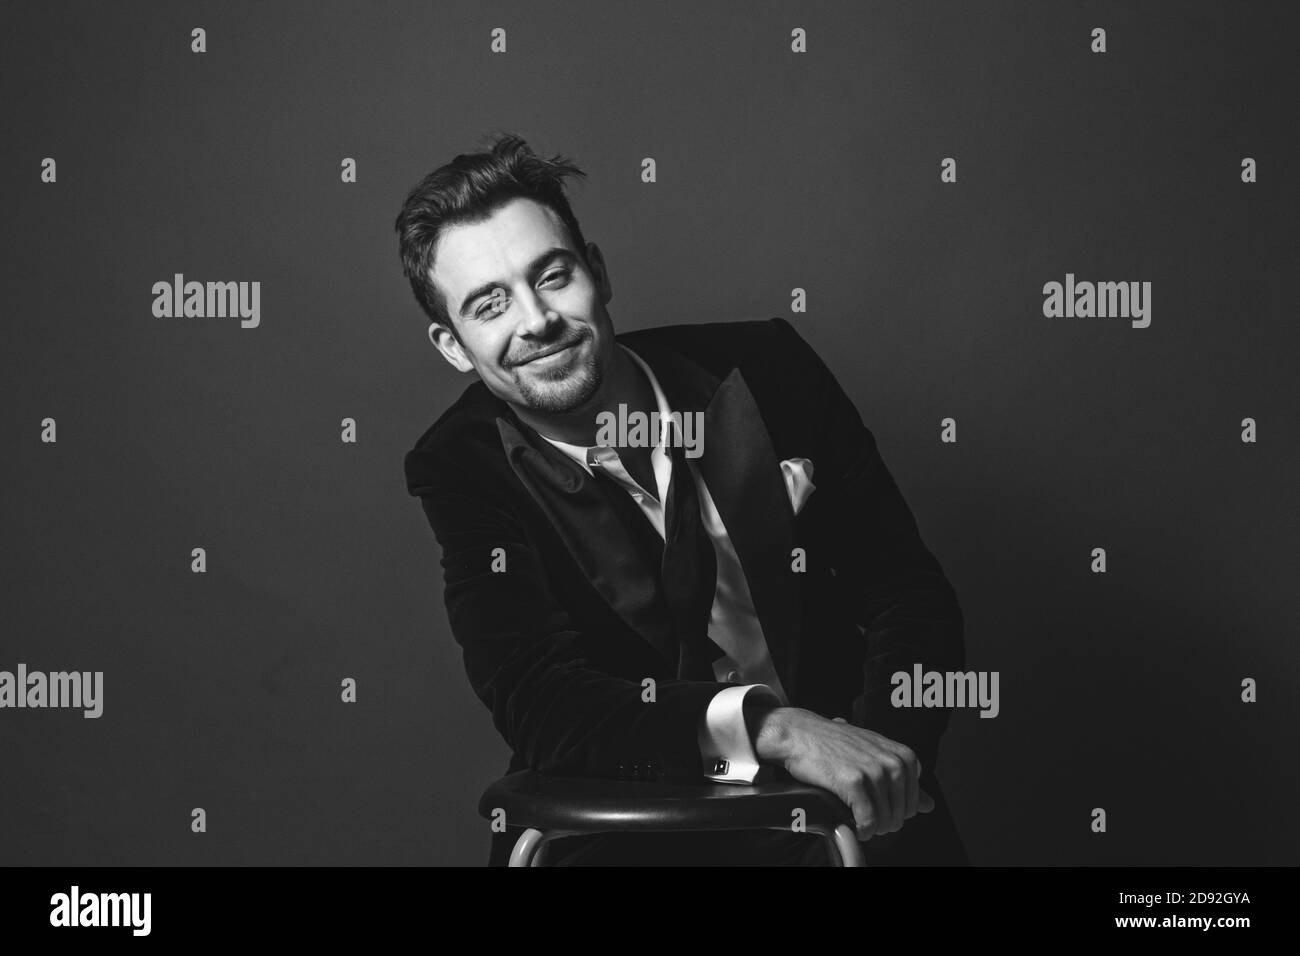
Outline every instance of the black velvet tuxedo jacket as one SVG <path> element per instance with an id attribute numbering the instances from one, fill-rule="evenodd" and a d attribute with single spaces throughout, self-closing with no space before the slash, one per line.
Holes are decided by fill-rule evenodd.
<path id="1" fill-rule="evenodd" d="M 783 318 L 774 320 L 661 327 L 616 336 L 651 366 L 674 412 L 703 411 L 703 455 L 694 460 L 725 523 L 745 572 L 765 639 L 790 704 L 866 727 L 913 748 L 923 765 L 921 788 L 941 802 L 934 814 L 947 814 L 935 776 L 939 742 L 949 711 L 891 707 L 891 675 L 899 670 L 964 670 L 963 619 L 956 595 L 929 549 L 857 410 L 818 355 Z M 446 608 L 472 687 L 513 752 L 507 772 L 529 767 L 564 775 L 704 782 L 697 730 L 709 702 L 726 684 L 678 679 L 669 615 L 659 596 L 658 570 L 643 559 L 620 513 L 579 464 L 552 447 L 477 380 L 420 438 L 404 459 L 408 491 L 419 499 L 441 548 Z M 815 489 L 796 516 L 778 462 L 792 458 L 811 459 Z M 494 836 L 489 863 L 502 863 L 520 829 Z M 894 834 L 906 863 L 909 831 L 922 814 Z M 656 702 L 644 703 L 642 680 L 656 680 Z M 804 550 L 804 570 L 795 570 L 794 549 Z"/>

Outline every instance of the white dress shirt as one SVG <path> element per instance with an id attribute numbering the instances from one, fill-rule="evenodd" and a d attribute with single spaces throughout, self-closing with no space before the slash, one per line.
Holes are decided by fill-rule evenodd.
<path id="1" fill-rule="evenodd" d="M 717 681 L 738 685 L 722 690 L 711 699 L 698 731 L 704 776 L 716 782 L 753 783 L 760 768 L 744 718 L 743 703 L 750 693 L 766 696 L 782 706 L 789 702 L 774 668 L 742 566 L 721 517 L 693 460 L 683 457 L 697 490 L 702 522 L 714 546 L 717 570 L 716 587 L 707 634 L 725 654 L 712 664 Z M 670 484 L 673 464 L 666 445 L 673 431 L 668 401 L 650 367 L 631 350 L 618 342 L 618 346 L 643 370 L 651 384 L 660 415 L 661 433 L 650 454 L 658 493 L 650 494 L 630 476 L 614 447 L 573 445 L 552 439 L 545 439 L 579 463 L 590 474 L 598 466 L 625 489 L 642 510 L 662 539 L 665 535 L 664 501 Z"/>

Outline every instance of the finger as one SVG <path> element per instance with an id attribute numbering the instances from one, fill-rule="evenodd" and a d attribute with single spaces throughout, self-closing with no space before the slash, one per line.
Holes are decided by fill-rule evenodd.
<path id="1" fill-rule="evenodd" d="M 856 836 L 858 840 L 863 841 L 871 839 L 877 832 L 878 815 L 866 788 L 863 782 L 859 782 L 849 793 L 847 803 L 854 816 Z"/>
<path id="2" fill-rule="evenodd" d="M 871 771 L 862 774 L 875 811 L 877 836 L 892 832 L 897 828 L 893 823 L 893 814 L 890 801 L 890 784 L 887 776 L 878 763 Z"/>
<path id="3" fill-rule="evenodd" d="M 906 789 L 904 819 L 910 819 L 918 812 L 919 792 L 919 764 L 913 751 L 905 746 L 900 746 L 898 754 L 904 765 L 906 780 Z"/>
<path id="4" fill-rule="evenodd" d="M 932 797 L 931 797 L 923 791 L 919 791 L 918 812 L 925 813 L 933 811 L 935 807 L 935 803 Z"/>
<path id="5" fill-rule="evenodd" d="M 843 723 L 847 723 L 846 719 L 842 717 L 837 717 L 832 719 L 835 722 Z"/>
<path id="6" fill-rule="evenodd" d="M 889 791 L 891 832 L 899 830 L 903 827 L 906 819 L 905 815 L 907 790 L 906 771 L 903 761 L 894 754 L 889 754 L 882 764 L 883 782 Z"/>

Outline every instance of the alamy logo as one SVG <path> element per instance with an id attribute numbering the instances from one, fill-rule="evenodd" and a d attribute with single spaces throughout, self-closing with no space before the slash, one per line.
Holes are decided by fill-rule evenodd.
<path id="1" fill-rule="evenodd" d="M 1043 286 L 1043 314 L 1047 317 L 1108 317 L 1131 318 L 1133 328 L 1147 328 L 1151 322 L 1151 281 L 1097 282 L 1084 281 L 1076 283 L 1074 273 L 1067 273 L 1064 287 L 1061 282 L 1050 281 Z"/>
<path id="2" fill-rule="evenodd" d="M 28 672 L 24 663 L 18 663 L 16 675 L 8 671 L 0 671 L 0 708 L 84 708 L 83 718 L 99 718 L 103 708 L 102 684 L 104 672 L 53 672 L 48 675 L 39 671 Z"/>
<path id="3" fill-rule="evenodd" d="M 670 412 L 666 417 L 659 412 L 628 411 L 626 404 L 619 403 L 618 412 L 602 411 L 596 415 L 597 427 L 596 444 L 600 446 L 629 447 L 644 447 L 662 444 L 683 447 L 686 458 L 699 458 L 703 452 L 703 412 Z"/>
<path id="4" fill-rule="evenodd" d="M 891 694 L 891 704 L 896 708 L 926 707 L 949 708 L 981 707 L 980 718 L 993 718 L 999 714 L 999 672 L 945 672 L 931 671 L 923 673 L 921 663 L 915 663 L 911 674 L 905 671 L 894 672 L 891 677 L 891 683 L 895 688 Z"/>
<path id="5" fill-rule="evenodd" d="M 171 284 L 164 280 L 154 283 L 151 291 L 154 295 L 153 312 L 154 317 L 241 317 L 241 327 L 254 328 L 260 324 L 260 281 L 214 282 L 184 281 L 183 274 L 176 273 Z"/>
<path id="6" fill-rule="evenodd" d="M 56 893 L 51 898 L 50 925 L 57 927 L 84 927 L 131 926 L 135 936 L 148 936 L 151 929 L 151 893 L 96 893 L 80 894 L 78 885 L 72 885 L 69 893 Z"/>

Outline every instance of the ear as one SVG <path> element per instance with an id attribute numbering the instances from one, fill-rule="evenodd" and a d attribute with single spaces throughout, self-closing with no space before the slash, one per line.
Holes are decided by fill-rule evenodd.
<path id="1" fill-rule="evenodd" d="M 449 363 L 460 372 L 467 372 L 473 370 L 473 365 L 465 354 L 461 344 L 447 327 L 431 322 L 427 333 L 432 343 Z"/>
<path id="2" fill-rule="evenodd" d="M 602 252 L 594 242 L 588 242 L 586 248 L 588 261 L 595 281 L 601 296 L 602 304 L 607 305 L 612 298 L 612 286 Z"/>

